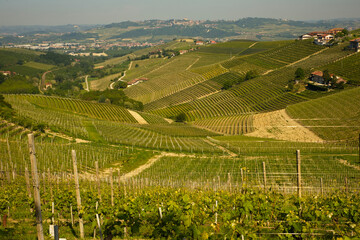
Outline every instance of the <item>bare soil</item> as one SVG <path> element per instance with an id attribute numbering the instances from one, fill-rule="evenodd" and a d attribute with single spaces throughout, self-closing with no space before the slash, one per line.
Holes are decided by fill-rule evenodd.
<path id="1" fill-rule="evenodd" d="M 293 119 L 288 116 L 284 109 L 272 112 L 259 114 L 254 115 L 253 126 L 255 129 L 255 131 L 244 135 L 248 136 L 266 138 L 271 138 L 281 140 L 293 141 L 304 142 L 323 142 L 324 140 L 319 137 L 311 131 L 298 123 Z"/>

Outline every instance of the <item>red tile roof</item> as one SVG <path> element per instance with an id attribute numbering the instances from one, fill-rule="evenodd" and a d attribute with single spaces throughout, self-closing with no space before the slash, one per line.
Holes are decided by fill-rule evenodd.
<path id="1" fill-rule="evenodd" d="M 315 75 L 322 77 L 323 77 L 323 72 L 321 71 L 315 71 L 310 74 Z"/>

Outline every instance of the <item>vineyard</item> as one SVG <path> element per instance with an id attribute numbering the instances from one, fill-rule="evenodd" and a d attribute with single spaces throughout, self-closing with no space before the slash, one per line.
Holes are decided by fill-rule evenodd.
<path id="1" fill-rule="evenodd" d="M 328 70 L 332 73 L 347 79 L 348 80 L 350 80 L 352 84 L 356 85 L 360 85 L 360 71 L 358 67 L 360 63 L 360 54 L 357 53 L 353 55 L 335 62 L 335 63 L 330 64 L 323 67 L 323 68 Z"/>
<path id="2" fill-rule="evenodd" d="M 218 76 L 205 81 L 194 85 L 174 93 L 168 96 L 164 97 L 160 99 L 147 104 L 144 107 L 145 110 L 149 110 L 158 109 L 170 106 L 192 101 L 218 92 L 222 89 L 223 85 L 226 81 L 236 82 L 241 80 L 240 76 L 236 74 L 227 72 Z"/>
<path id="3" fill-rule="evenodd" d="M 7 94 L 0 98 L 0 172 L 0 239 L 35 239 L 42 223 L 45 239 L 50 239 L 49 225 L 57 225 L 61 238 L 72 239 L 333 239 L 357 239 L 360 235 L 360 166 L 358 137 L 360 132 L 360 88 L 356 86 L 359 80 L 359 54 L 343 50 L 348 44 L 347 40 L 330 48 L 315 45 L 310 41 L 286 41 L 260 42 L 241 40 L 202 46 L 194 51 L 177 56 L 134 60 L 134 58 L 162 49 L 182 50 L 194 47 L 194 43 L 175 41 L 96 64 L 104 66 L 126 61 L 127 57 L 133 60 L 123 78 L 129 81 L 138 78 L 148 79 L 124 89 L 126 96 L 144 103 L 144 111 L 128 109 L 108 103 L 34 94 Z M 306 88 L 307 78 L 312 71 L 326 69 L 348 81 L 344 88 L 317 92 Z M 91 81 L 92 88 L 107 88 L 111 78 L 119 77 L 122 73 Z M 52 65 L 33 62 L 30 57 L 25 67 L 41 71 L 50 70 Z M 10 63 L 29 53 L 25 50 L 8 55 Z M 293 92 L 289 85 L 295 79 L 303 85 L 301 90 Z M 301 67 L 305 75 L 299 80 L 295 74 Z M 42 220 L 38 219 L 41 205 Z"/>
<path id="4" fill-rule="evenodd" d="M 360 88 L 355 88 L 350 90 L 345 91 L 325 97 L 293 105 L 286 108 L 287 113 L 294 119 L 296 120 L 324 139 L 332 141 L 341 140 L 355 141 L 357 139 L 360 128 Z"/>
<path id="5" fill-rule="evenodd" d="M 51 110 L 60 110 L 94 118 L 107 120 L 111 121 L 126 122 L 137 122 L 132 116 L 125 108 L 119 107 L 113 105 L 96 103 L 92 103 L 85 101 L 71 99 L 52 97 L 48 97 L 37 95 L 8 95 L 7 100 L 12 104 L 16 104 L 20 109 L 23 102 L 27 102 L 35 106 Z"/>
<path id="6" fill-rule="evenodd" d="M 131 148 L 88 144 L 59 144 L 59 142 L 35 141 L 36 146 L 40 184 L 41 206 L 44 229 L 48 229 L 50 224 L 56 224 L 61 230 L 60 235 L 71 239 L 83 235 L 86 239 L 102 235 L 107 237 L 124 238 L 134 237 L 138 238 L 181 237 L 212 239 L 231 237 L 263 238 L 268 239 L 284 237 L 295 239 L 299 236 L 323 239 L 342 237 L 353 237 L 359 235 L 358 220 L 360 215 L 358 201 L 359 178 L 357 169 L 344 163 L 356 164 L 356 148 L 346 148 L 334 145 L 290 143 L 275 141 L 262 141 L 242 138 L 238 157 L 233 158 L 213 155 L 173 155 Z M 12 139 L 1 143 L 0 154 L 4 160 L 1 169 L 0 179 L 3 191 L 0 192 L 0 213 L 14 220 L 34 219 L 34 202 L 26 203 L 33 195 L 29 182 L 29 157 L 26 141 Z M 35 229 L 31 220 L 21 224 L 22 228 L 5 228 L 0 234 L 11 238 L 17 235 L 23 239 L 34 238 L 36 233 L 27 229 Z M 295 196 L 298 189 L 297 161 L 292 151 L 297 148 L 305 149 L 301 155 L 302 197 Z M 81 207 L 77 204 L 72 166 L 76 164 L 80 180 Z M 144 163 L 144 159 L 154 158 L 154 154 L 159 157 L 158 161 L 131 178 L 126 177 Z M 227 137 L 215 137 L 231 144 L 235 143 L 234 139 Z M 75 150 L 77 160 L 71 159 L 71 149 Z M 271 154 L 264 158 L 258 155 L 266 152 Z M 84 225 L 84 229 L 79 231 L 79 225 Z M 9 227 L 15 223 L 9 222 Z"/>

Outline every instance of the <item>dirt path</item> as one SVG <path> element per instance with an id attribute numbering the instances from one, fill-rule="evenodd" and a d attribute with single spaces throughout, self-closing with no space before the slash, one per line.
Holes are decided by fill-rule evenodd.
<path id="1" fill-rule="evenodd" d="M 157 155 L 149 159 L 147 163 L 124 175 L 120 178 L 121 181 L 125 181 L 128 179 L 138 175 L 139 174 L 145 170 L 149 168 L 156 162 L 162 158 L 165 157 L 184 157 L 188 155 L 179 154 L 173 153 L 163 152 L 159 155 Z"/>
<path id="2" fill-rule="evenodd" d="M 75 140 L 76 143 L 87 143 L 92 142 L 87 140 L 76 138 L 74 140 L 74 138 L 64 134 L 60 133 L 56 133 L 49 130 L 45 130 L 46 133 L 50 135 L 58 137 L 64 139 L 71 141 Z"/>
<path id="3" fill-rule="evenodd" d="M 275 69 L 271 69 L 262 74 L 262 75 L 266 75 L 276 70 L 277 70 L 291 66 L 308 59 L 313 56 L 317 55 L 328 49 L 329 48 L 325 48 L 321 50 L 305 57 L 299 60 L 292 63 L 286 65 L 282 67 Z M 278 59 L 277 61 L 279 61 Z"/>
<path id="4" fill-rule="evenodd" d="M 308 129 L 298 123 L 293 119 L 288 116 L 284 108 L 283 110 L 273 111 L 275 112 L 263 113 L 254 115 L 253 126 L 255 129 L 255 131 L 244 135 L 248 136 L 266 138 L 271 138 L 275 139 L 291 141 L 308 142 L 323 142 L 323 140 Z"/>
<path id="5" fill-rule="evenodd" d="M 85 78 L 86 87 L 85 90 L 89 92 L 90 90 L 88 80 L 88 75 L 86 75 Z"/>
<path id="6" fill-rule="evenodd" d="M 118 80 L 111 83 L 110 85 L 110 89 L 114 89 L 114 84 L 118 81 L 122 81 L 125 76 L 126 76 L 126 72 L 131 69 L 132 65 L 133 62 L 131 61 L 129 65 L 128 70 L 124 71 L 123 77 L 122 75 Z"/>
<path id="7" fill-rule="evenodd" d="M 136 120 L 137 121 L 139 122 L 137 123 L 144 125 L 148 124 L 148 122 L 138 113 L 134 111 L 128 109 L 128 111 Z"/>
<path id="8" fill-rule="evenodd" d="M 346 166 L 352 167 L 353 168 L 359 171 L 360 171 L 360 166 L 353 165 L 346 160 L 341 159 L 337 160 L 342 164 Z"/>
<path id="9" fill-rule="evenodd" d="M 175 153 L 163 152 L 157 155 L 156 155 L 151 158 L 144 164 L 135 169 L 134 170 L 127 173 L 120 177 L 120 181 L 125 181 L 133 177 L 138 175 L 145 170 L 149 168 L 156 162 L 162 158 L 165 157 L 195 157 L 195 155 L 179 154 Z M 110 176 L 111 171 L 115 172 L 119 170 L 121 170 L 121 163 L 116 163 L 118 164 L 114 164 L 114 167 L 105 169 L 100 172 L 99 175 L 100 178 L 105 178 L 109 176 Z M 83 179 L 93 180 L 97 178 L 94 177 L 95 173 L 86 172 L 79 175 Z"/>
<path id="10" fill-rule="evenodd" d="M 259 42 L 256 42 L 254 43 L 248 47 L 248 49 L 251 48 L 257 44 Z"/>
<path id="11" fill-rule="evenodd" d="M 44 92 L 41 90 L 45 89 L 46 75 L 47 74 L 53 71 L 47 71 L 45 72 L 44 72 L 41 78 L 40 83 L 39 90 L 42 94 Z"/>
<path id="12" fill-rule="evenodd" d="M 185 69 L 188 70 L 195 64 L 199 61 L 201 57 L 198 58 L 190 65 Z"/>
<path id="13" fill-rule="evenodd" d="M 149 72 L 146 73 L 140 76 L 139 78 L 145 77 L 146 75 L 150 75 L 152 73 L 161 69 L 170 64 L 174 61 L 174 57 L 173 59 L 169 61 L 169 62 L 165 64 L 160 66 L 160 67 L 154 69 Z"/>
<path id="14" fill-rule="evenodd" d="M 223 151 L 224 152 L 228 153 L 231 157 L 235 157 L 238 155 L 234 153 L 228 149 L 222 146 L 215 143 L 213 142 L 217 140 L 215 140 L 210 137 L 207 138 L 209 139 L 204 139 L 202 140 L 209 144 Z"/>

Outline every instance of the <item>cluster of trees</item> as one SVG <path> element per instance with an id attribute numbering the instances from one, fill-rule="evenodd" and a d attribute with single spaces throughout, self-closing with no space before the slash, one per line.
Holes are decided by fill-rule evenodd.
<path id="1" fill-rule="evenodd" d="M 68 55 L 56 53 L 52 51 L 49 51 L 45 54 L 43 54 L 38 57 L 35 61 L 43 63 L 55 65 L 60 66 L 66 66 L 70 65 L 73 60 L 73 57 Z"/>
<path id="2" fill-rule="evenodd" d="M 258 76 L 259 76 L 258 72 L 255 70 L 249 70 L 244 77 L 239 79 L 240 80 L 235 81 L 231 80 L 228 80 L 223 83 L 222 89 L 225 90 L 229 89 L 234 85 L 241 83 L 241 82 L 249 80 L 257 77 Z"/>
<path id="3" fill-rule="evenodd" d="M 116 89 L 123 89 L 127 88 L 128 84 L 126 82 L 122 81 L 116 81 L 118 82 L 114 83 L 113 88 Z"/>
<path id="4" fill-rule="evenodd" d="M 112 89 L 108 89 L 104 91 L 92 91 L 81 94 L 80 97 L 83 100 L 91 101 L 95 101 L 101 103 L 108 103 L 120 106 L 127 108 L 141 111 L 143 110 L 143 106 L 142 102 L 137 101 L 130 98 L 126 96 L 124 92 L 121 90 Z"/>

